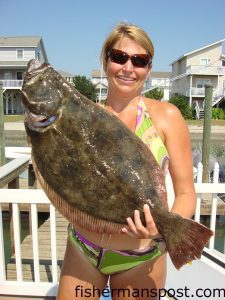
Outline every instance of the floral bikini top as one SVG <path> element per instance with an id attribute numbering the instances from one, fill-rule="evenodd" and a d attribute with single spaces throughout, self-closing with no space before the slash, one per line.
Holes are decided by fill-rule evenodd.
<path id="1" fill-rule="evenodd" d="M 169 157 L 168 152 L 162 140 L 157 132 L 155 127 L 149 115 L 148 111 L 144 102 L 142 98 L 140 98 L 137 108 L 137 115 L 136 124 L 135 135 L 137 135 L 148 147 L 151 151 L 156 160 L 163 171 L 165 175 L 166 174 L 169 166 Z M 105 105 L 106 104 L 100 104 L 104 109 Z"/>
<path id="2" fill-rule="evenodd" d="M 158 163 L 164 172 L 166 174 L 169 164 L 169 157 L 168 152 L 162 140 L 157 132 L 155 127 L 150 117 L 145 104 L 142 98 L 140 98 L 140 100 L 138 104 L 137 115 L 135 134 L 148 146 L 155 158 Z"/>

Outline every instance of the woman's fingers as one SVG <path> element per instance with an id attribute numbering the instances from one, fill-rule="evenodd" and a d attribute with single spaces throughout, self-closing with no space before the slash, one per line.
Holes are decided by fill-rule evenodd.
<path id="1" fill-rule="evenodd" d="M 153 220 L 149 206 L 146 203 L 143 208 L 145 219 L 145 227 L 141 221 L 140 212 L 137 210 L 134 211 L 134 219 L 133 221 L 131 217 L 127 218 L 127 222 L 129 227 L 129 229 L 125 228 L 122 229 L 122 232 L 127 234 L 130 236 L 138 238 L 152 238 L 159 234 L 155 224 L 154 220 Z"/>

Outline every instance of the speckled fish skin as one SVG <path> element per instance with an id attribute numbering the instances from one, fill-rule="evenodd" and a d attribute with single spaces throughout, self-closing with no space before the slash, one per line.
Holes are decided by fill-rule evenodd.
<path id="1" fill-rule="evenodd" d="M 25 126 L 32 148 L 32 156 L 38 172 L 51 190 L 62 199 L 62 204 L 55 206 L 70 220 L 70 215 L 64 212 L 63 207 L 74 208 L 95 219 L 103 221 L 103 225 L 99 231 L 110 233 L 117 233 L 113 230 L 103 228 L 107 222 L 122 225 L 115 230 L 119 231 L 125 224 L 128 216 L 132 217 L 135 209 L 141 210 L 141 219 L 144 223 L 143 208 L 144 203 L 149 204 L 155 222 L 159 231 L 165 240 L 167 248 L 176 267 L 178 268 L 190 260 L 200 256 L 202 250 L 212 233 L 205 227 L 193 221 L 168 212 L 166 201 L 166 190 L 163 173 L 148 147 L 137 137 L 117 118 L 86 98 L 77 91 L 66 81 L 48 64 L 38 65 L 37 61 L 31 61 L 28 66 L 22 90 L 25 110 Z M 192 234 L 197 225 L 197 235 L 201 230 L 202 240 L 195 251 L 193 245 L 183 250 L 181 243 L 188 231 Z M 91 223 L 84 226 L 91 230 Z M 183 251 L 183 258 L 179 257 Z M 182 250 L 176 249 L 179 245 Z M 79 217 L 75 220 L 79 223 Z M 49 198 L 55 204 L 53 199 Z"/>
<path id="2" fill-rule="evenodd" d="M 142 209 L 148 198 L 153 203 L 160 200 L 158 194 L 166 201 L 166 192 L 163 173 L 154 158 L 141 140 L 137 137 L 121 122 L 114 116 L 81 95 L 75 90 L 48 65 L 43 73 L 37 73 L 35 77 L 31 71 L 33 83 L 29 86 L 29 72 L 26 76 L 23 91 L 29 98 L 27 109 L 38 115 L 43 115 L 48 118 L 53 115 L 58 117 L 49 127 L 35 127 L 30 123 L 26 123 L 26 130 L 31 140 L 33 157 L 41 174 L 49 185 L 67 201 L 81 210 L 98 218 L 124 224 L 127 216 L 132 216 L 134 209 Z"/>

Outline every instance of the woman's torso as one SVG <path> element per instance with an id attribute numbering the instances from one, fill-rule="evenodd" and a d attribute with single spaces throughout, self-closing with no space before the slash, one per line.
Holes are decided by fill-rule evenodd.
<path id="1" fill-rule="evenodd" d="M 152 152 L 157 161 L 165 173 L 168 168 L 168 153 L 162 140 L 155 127 L 152 122 L 152 115 L 150 119 L 148 108 L 147 110 L 145 102 L 141 97 L 136 106 L 135 121 L 135 126 L 132 125 L 127 127 L 136 127 L 134 128 L 130 128 L 135 134 L 143 140 L 147 145 Z M 135 249 L 140 249 L 148 247 L 151 244 L 152 240 L 148 239 L 136 239 L 129 236 L 125 234 L 117 234 L 113 235 L 107 234 L 102 234 L 88 231 L 80 227 L 73 223 L 73 228 L 86 238 L 86 239 L 95 244 L 105 248 L 118 250 Z M 146 101 L 152 101 L 151 99 Z"/>

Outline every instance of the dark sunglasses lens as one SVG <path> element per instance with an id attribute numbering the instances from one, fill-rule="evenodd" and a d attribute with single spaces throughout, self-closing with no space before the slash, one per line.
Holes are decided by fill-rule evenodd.
<path id="1" fill-rule="evenodd" d="M 150 61 L 149 56 L 144 54 L 143 55 L 141 54 L 139 55 L 135 55 L 131 57 L 131 59 L 133 66 L 138 67 L 146 67 L 147 65 Z"/>
<path id="2" fill-rule="evenodd" d="M 127 54 L 121 51 L 116 50 L 112 49 L 114 50 L 111 50 L 110 55 L 109 55 L 112 62 L 114 62 L 118 64 L 125 64 L 127 61 L 129 57 Z"/>

